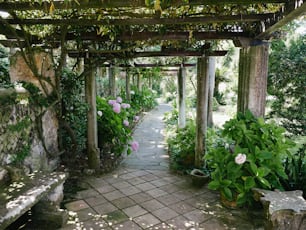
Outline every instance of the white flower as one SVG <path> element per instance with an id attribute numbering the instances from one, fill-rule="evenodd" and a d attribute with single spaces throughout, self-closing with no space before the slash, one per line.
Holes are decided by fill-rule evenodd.
<path id="1" fill-rule="evenodd" d="M 130 93 L 132 95 L 136 94 L 135 93 L 135 91 L 131 90 Z"/>
<path id="2" fill-rule="evenodd" d="M 246 160 L 246 155 L 241 153 L 239 153 L 235 158 L 235 160 L 236 164 L 240 164 L 239 165 L 243 164 Z"/>
<path id="3" fill-rule="evenodd" d="M 98 116 L 100 116 L 100 118 L 103 114 L 103 112 L 101 111 L 97 111 Z"/>

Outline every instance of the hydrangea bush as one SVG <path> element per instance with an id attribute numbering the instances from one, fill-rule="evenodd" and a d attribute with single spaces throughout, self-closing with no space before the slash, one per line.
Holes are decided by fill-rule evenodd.
<path id="1" fill-rule="evenodd" d="M 127 154 L 130 154 L 132 150 L 137 151 L 139 147 L 138 141 L 132 141 L 132 135 L 131 124 L 136 121 L 138 121 L 139 117 L 133 116 L 131 117 L 129 110 L 131 108 L 130 104 L 124 103 L 121 97 L 117 97 L 116 99 L 107 100 L 106 98 L 97 97 L 97 106 L 98 138 L 98 145 L 103 153 L 108 153 L 112 154 L 121 155 L 126 147 L 127 145 Z"/>

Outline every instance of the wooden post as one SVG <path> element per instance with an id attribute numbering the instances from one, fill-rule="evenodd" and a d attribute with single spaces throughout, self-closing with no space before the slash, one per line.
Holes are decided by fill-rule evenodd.
<path id="1" fill-rule="evenodd" d="M 93 69 L 90 65 L 88 58 L 85 58 L 84 63 L 85 61 L 85 66 L 90 70 L 85 78 L 85 92 L 86 102 L 88 103 L 89 107 L 87 114 L 87 144 L 88 162 L 89 168 L 97 170 L 100 168 L 100 152 L 98 148 L 98 141 L 97 120 L 96 97 L 96 87 L 95 74 Z"/>
<path id="2" fill-rule="evenodd" d="M 238 97 L 237 110 L 239 112 L 245 113 L 249 109 L 256 117 L 262 116 L 263 118 L 265 112 L 267 85 L 268 61 L 268 50 L 269 46 L 267 42 L 257 46 L 252 46 L 241 48 L 240 52 L 239 67 Z"/>
<path id="3" fill-rule="evenodd" d="M 180 67 L 178 73 L 178 113 L 179 111 L 178 124 L 179 128 L 184 128 L 186 125 L 186 116 L 185 107 L 186 89 L 186 68 L 184 67 Z"/>
<path id="4" fill-rule="evenodd" d="M 213 125 L 213 97 L 214 93 L 215 77 L 215 57 L 209 57 L 208 76 L 209 74 L 209 84 L 208 101 L 208 127 L 212 127 Z"/>
<path id="5" fill-rule="evenodd" d="M 141 77 L 141 73 L 138 72 L 137 75 L 137 88 L 140 92 L 142 87 Z"/>
<path id="6" fill-rule="evenodd" d="M 126 69 L 126 100 L 129 101 L 131 100 L 131 95 L 130 90 L 131 92 L 130 79 L 130 73 L 129 69 Z"/>
<path id="7" fill-rule="evenodd" d="M 109 96 L 116 97 L 116 79 L 114 71 L 114 68 L 111 64 L 109 68 L 108 66 L 108 70 L 109 84 Z"/>
<path id="8" fill-rule="evenodd" d="M 209 82 L 208 71 L 207 73 L 209 58 L 207 57 L 198 58 L 197 67 L 197 97 L 196 120 L 196 136 L 195 159 L 195 167 L 200 168 L 202 167 L 203 157 L 205 153 L 205 140 L 207 127 L 208 99 L 208 88 Z"/>

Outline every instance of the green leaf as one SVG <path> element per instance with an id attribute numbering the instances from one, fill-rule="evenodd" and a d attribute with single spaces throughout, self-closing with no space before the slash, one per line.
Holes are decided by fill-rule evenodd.
<path id="1" fill-rule="evenodd" d="M 237 197 L 237 205 L 240 206 L 242 206 L 245 202 L 246 204 L 247 198 L 246 193 L 240 193 Z"/>
<path id="2" fill-rule="evenodd" d="M 216 190 L 220 188 L 220 183 L 217 181 L 212 181 L 208 184 L 208 188 L 212 190 Z"/>
<path id="3" fill-rule="evenodd" d="M 271 183 L 270 185 L 269 181 L 264 178 L 260 177 L 257 177 L 258 181 L 265 187 L 270 189 L 271 187 Z"/>
<path id="4" fill-rule="evenodd" d="M 258 176 L 260 177 L 264 177 L 268 175 L 269 174 L 271 170 L 269 168 L 265 167 L 259 167 L 258 170 Z"/>
<path id="5" fill-rule="evenodd" d="M 249 190 L 254 187 L 256 186 L 256 185 L 255 181 L 253 177 L 247 177 L 244 183 L 245 190 Z"/>
<path id="6" fill-rule="evenodd" d="M 231 200 L 233 199 L 232 191 L 228 188 L 226 187 L 222 189 L 224 195 L 226 199 Z"/>
<path id="7" fill-rule="evenodd" d="M 255 176 L 256 175 L 257 177 L 258 171 L 257 173 L 257 168 L 256 164 L 255 164 L 252 162 L 250 163 L 251 169 Z"/>

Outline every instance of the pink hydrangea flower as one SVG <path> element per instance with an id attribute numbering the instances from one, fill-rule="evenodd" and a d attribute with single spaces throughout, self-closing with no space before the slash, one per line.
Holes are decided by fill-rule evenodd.
<path id="1" fill-rule="evenodd" d="M 122 103 L 121 106 L 122 108 L 127 109 L 125 108 L 130 108 L 130 104 L 124 103 Z"/>
<path id="2" fill-rule="evenodd" d="M 133 151 L 138 151 L 139 147 L 139 143 L 137 141 L 133 141 L 131 144 L 131 147 Z"/>
<path id="3" fill-rule="evenodd" d="M 121 109 L 121 105 L 118 103 L 114 103 L 113 106 L 113 111 L 116 113 L 120 113 Z"/>
<path id="4" fill-rule="evenodd" d="M 239 153 L 235 158 L 235 160 L 236 164 L 240 164 L 239 165 L 243 164 L 246 160 L 246 155 L 241 153 Z"/>
<path id="5" fill-rule="evenodd" d="M 117 103 L 121 103 L 122 102 L 122 98 L 121 97 L 117 97 L 116 101 Z"/>
<path id="6" fill-rule="evenodd" d="M 134 116 L 133 121 L 135 122 L 139 121 L 139 116 Z"/>
<path id="7" fill-rule="evenodd" d="M 128 120 L 124 120 L 123 123 L 126 127 L 129 126 L 129 121 Z"/>
<path id="8" fill-rule="evenodd" d="M 114 105 L 116 102 L 116 100 L 109 100 L 108 103 L 110 105 Z"/>

